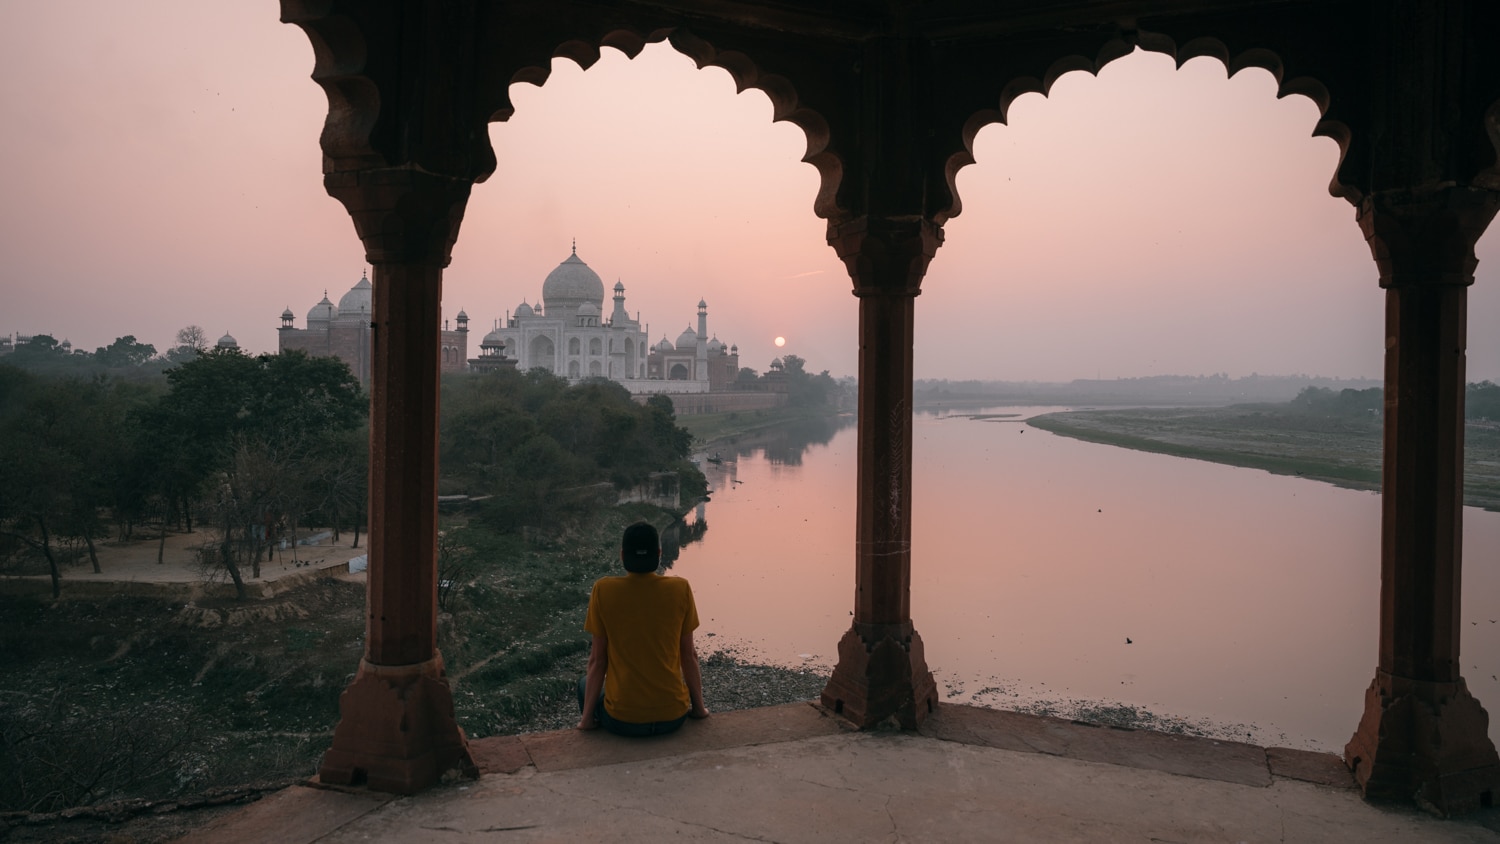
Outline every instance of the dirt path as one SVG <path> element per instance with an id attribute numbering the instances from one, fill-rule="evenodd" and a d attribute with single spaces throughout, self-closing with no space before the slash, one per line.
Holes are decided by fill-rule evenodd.
<path id="1" fill-rule="evenodd" d="M 199 561 L 199 549 L 218 542 L 211 530 L 168 535 L 161 563 L 157 562 L 159 541 L 154 537 L 122 543 L 96 543 L 101 572 L 95 573 L 85 553 L 61 570 L 64 594 L 96 596 L 106 591 L 132 591 L 190 596 L 232 594 L 235 589 L 222 569 L 205 573 Z M 347 568 L 349 561 L 366 553 L 364 534 L 360 535 L 360 548 L 349 547 L 354 535 L 346 531 L 335 546 L 328 531 L 319 529 L 303 532 L 304 541 L 317 541 L 275 551 L 271 561 L 261 563 L 261 576 L 253 579 L 248 565 L 241 570 L 252 596 L 269 597 L 328 569 Z M 10 591 L 50 590 L 50 579 L 44 575 L 0 577 L 0 585 Z M 349 576 L 361 580 L 363 573 Z"/>

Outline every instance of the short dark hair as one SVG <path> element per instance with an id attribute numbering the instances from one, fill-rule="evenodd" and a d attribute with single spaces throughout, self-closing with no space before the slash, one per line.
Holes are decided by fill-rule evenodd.
<path id="1" fill-rule="evenodd" d="M 621 550 L 622 559 L 625 569 L 630 572 L 640 573 L 653 572 L 658 568 L 660 555 L 660 541 L 656 528 L 647 522 L 637 522 L 627 527 L 622 537 Z"/>

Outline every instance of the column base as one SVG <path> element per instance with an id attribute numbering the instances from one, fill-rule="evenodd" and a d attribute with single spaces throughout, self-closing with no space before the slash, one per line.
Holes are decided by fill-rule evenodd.
<path id="1" fill-rule="evenodd" d="M 466 737 L 456 723 L 451 694 L 440 652 L 424 663 L 399 666 L 378 666 L 362 659 L 356 676 L 340 697 L 341 719 L 335 731 L 332 745 L 324 756 L 318 773 L 321 782 L 344 785 L 365 785 L 373 790 L 412 795 L 437 782 L 446 771 L 459 766 L 466 776 L 478 777 L 478 771 L 470 757 Z"/>
<path id="2" fill-rule="evenodd" d="M 856 624 L 840 639 L 838 663 L 821 696 L 821 704 L 863 730 L 894 721 L 903 730 L 915 730 L 937 706 L 936 685 L 926 663 L 921 639 L 909 622 L 901 625 Z"/>
<path id="3" fill-rule="evenodd" d="M 1374 801 L 1415 802 L 1425 810 L 1444 816 L 1468 812 L 1492 805 L 1500 787 L 1500 759 L 1488 734 L 1489 718 L 1484 708 L 1469 692 L 1462 677 L 1452 683 L 1410 680 L 1379 671 L 1366 694 L 1365 710 L 1358 728 L 1345 749 L 1345 759 L 1367 799 Z"/>

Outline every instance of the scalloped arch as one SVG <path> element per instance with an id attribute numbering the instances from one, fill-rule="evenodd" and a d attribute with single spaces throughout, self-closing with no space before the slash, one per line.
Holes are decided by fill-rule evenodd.
<path id="1" fill-rule="evenodd" d="M 683 28 L 671 27 L 644 33 L 623 28 L 606 31 L 593 40 L 573 39 L 562 42 L 548 55 L 545 63 L 538 61 L 523 66 L 511 74 L 507 85 L 522 82 L 542 86 L 549 77 L 551 58 L 568 58 L 587 70 L 600 59 L 600 47 L 614 47 L 633 60 L 647 44 L 665 41 L 694 62 L 697 68 L 718 67 L 728 72 L 739 93 L 752 88 L 763 92 L 772 103 L 772 122 L 788 122 L 803 130 L 807 143 L 802 161 L 813 166 L 820 175 L 820 186 L 814 201 L 814 211 L 821 219 L 837 216 L 836 196 L 843 174 L 843 161 L 829 149 L 831 133 L 825 117 L 802 103 L 792 82 L 784 77 L 763 72 L 749 55 L 736 51 L 720 51 L 714 45 Z M 488 116 L 492 122 L 506 122 L 515 112 L 507 89 L 501 97 L 501 105 Z"/>
<path id="2" fill-rule="evenodd" d="M 1018 76 L 1008 80 L 1002 88 L 996 108 L 974 111 L 965 122 L 962 133 L 963 148 L 947 158 L 945 173 L 954 199 L 951 217 L 961 212 L 961 201 L 956 185 L 957 172 L 973 162 L 973 142 L 979 130 L 993 123 L 1007 124 L 1009 107 L 1019 96 L 1029 93 L 1048 95 L 1059 78 L 1068 72 L 1081 71 L 1096 75 L 1106 65 L 1133 52 L 1134 48 L 1171 55 L 1179 69 L 1190 59 L 1204 56 L 1219 59 L 1230 76 L 1248 68 L 1259 68 L 1270 72 L 1277 82 L 1277 98 L 1300 94 L 1310 99 L 1319 110 L 1320 118 L 1311 134 L 1315 137 L 1329 137 L 1339 146 L 1339 157 L 1328 189 L 1332 195 L 1357 203 L 1361 197 L 1360 190 L 1339 181 L 1339 175 L 1350 143 L 1351 133 L 1347 124 L 1327 117 L 1331 101 L 1330 90 L 1320 81 L 1307 75 L 1286 79 L 1282 59 L 1273 50 L 1253 47 L 1234 54 L 1221 39 L 1207 37 L 1192 39 L 1179 47 L 1166 36 L 1137 31 L 1134 44 L 1120 37 L 1106 42 L 1094 58 L 1076 54 L 1066 55 L 1055 60 L 1037 76 Z M 1500 139 L 1500 104 L 1497 104 L 1497 118 L 1490 128 Z"/>
<path id="3" fill-rule="evenodd" d="M 1019 75 L 1011 78 L 1002 86 L 996 107 L 977 110 L 971 113 L 961 128 L 961 148 L 948 156 L 944 164 L 944 176 L 952 200 L 950 209 L 938 218 L 940 224 L 962 212 L 962 200 L 956 184 L 958 172 L 976 161 L 973 155 L 973 142 L 980 130 L 991 124 L 1007 124 L 1009 110 L 1014 101 L 1024 94 L 1035 93 L 1048 96 L 1052 88 L 1063 75 L 1075 71 L 1096 75 L 1103 66 L 1131 52 L 1134 46 L 1121 39 L 1114 38 L 1105 42 L 1094 57 L 1074 53 L 1065 55 L 1055 60 L 1037 75 Z"/>
<path id="4" fill-rule="evenodd" d="M 1324 82 L 1310 76 L 1287 77 L 1281 56 L 1269 48 L 1249 48 L 1234 54 L 1223 40 L 1211 37 L 1201 37 L 1189 40 L 1179 47 L 1167 36 L 1148 37 L 1143 34 L 1140 42 L 1142 49 L 1171 56 L 1179 69 L 1192 58 L 1207 56 L 1220 60 L 1230 77 L 1245 69 L 1256 68 L 1268 71 L 1276 82 L 1278 99 L 1293 95 L 1305 96 L 1317 107 L 1320 116 L 1312 131 L 1312 137 L 1328 137 L 1338 145 L 1339 154 L 1328 188 L 1331 195 L 1358 203 L 1362 195 L 1358 189 L 1341 181 L 1340 176 L 1352 137 L 1351 128 L 1342 121 L 1327 117 L 1333 100 L 1331 94 Z"/>

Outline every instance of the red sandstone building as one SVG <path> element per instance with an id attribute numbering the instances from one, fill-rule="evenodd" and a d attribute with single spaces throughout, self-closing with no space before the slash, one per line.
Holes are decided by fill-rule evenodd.
<path id="1" fill-rule="evenodd" d="M 372 286 L 366 274 L 342 296 L 337 305 L 332 304 L 325 290 L 323 298 L 308 311 L 305 328 L 299 329 L 294 326 L 295 315 L 289 307 L 283 311 L 278 336 L 278 351 L 299 350 L 315 356 L 335 357 L 345 362 L 363 387 L 370 387 L 372 370 L 371 330 L 373 325 Z M 438 337 L 440 369 L 444 372 L 462 372 L 468 368 L 468 315 L 462 310 L 457 314 L 457 328 L 449 331 L 446 322 Z"/>
<path id="2" fill-rule="evenodd" d="M 856 529 L 850 541 L 852 616 L 821 703 L 861 729 L 892 722 L 910 730 L 937 709 L 938 697 L 911 609 L 911 573 L 923 550 L 912 534 L 912 368 L 916 299 L 951 218 L 961 213 L 956 174 L 972 162 L 972 139 L 1025 92 L 1045 92 L 1067 71 L 1093 72 L 1136 49 L 1221 60 L 1230 71 L 1263 67 L 1277 80 L 1279 95 L 1305 95 L 1319 108 L 1315 134 L 1335 139 L 1341 152 L 1329 190 L 1345 200 L 1373 255 L 1371 293 L 1385 299 L 1385 409 L 1380 554 L 1368 571 L 1381 585 L 1379 629 L 1370 631 L 1371 680 L 1344 756 L 1365 795 L 1453 813 L 1492 803 L 1500 786 L 1500 757 L 1488 735 L 1489 715 L 1468 688 L 1461 670 L 1462 501 L 1467 295 L 1477 263 L 1474 247 L 1500 209 L 1500 5 L 1492 0 L 873 0 L 749 2 L 718 0 L 491 2 L 479 0 L 282 0 L 282 19 L 304 29 L 314 48 L 313 77 L 331 104 L 321 137 L 325 188 L 347 208 L 374 270 L 371 442 L 368 622 L 364 656 L 340 703 L 343 716 L 319 772 L 324 781 L 406 792 L 425 788 L 454 766 L 474 770 L 436 643 L 437 390 L 442 361 L 441 284 L 472 188 L 497 171 L 489 124 L 512 117 L 511 84 L 545 82 L 555 57 L 591 66 L 606 45 L 632 55 L 659 41 L 768 95 L 774 119 L 798 126 L 822 181 L 811 203 L 849 276 L 860 320 Z M 1297 693 L 1273 667 L 1262 680 L 1270 688 Z M 1235 203 L 1206 186 L 1205 199 Z"/>

